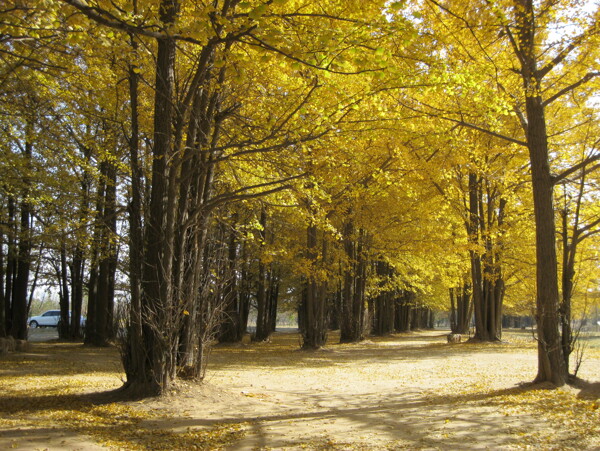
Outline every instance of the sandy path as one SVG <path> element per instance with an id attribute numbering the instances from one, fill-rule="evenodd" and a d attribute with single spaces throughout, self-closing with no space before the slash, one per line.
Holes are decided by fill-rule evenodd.
<path id="1" fill-rule="evenodd" d="M 309 352 L 291 350 L 297 343 L 297 336 L 278 335 L 274 345 L 221 346 L 213 353 L 207 384 L 203 389 L 204 402 L 197 404 L 192 399 L 171 399 L 171 407 L 185 411 L 186 416 L 176 427 L 196 427 L 213 423 L 246 423 L 246 437 L 230 449 L 300 449 L 304 448 L 347 449 L 494 449 L 524 448 L 544 440 L 553 440 L 555 426 L 537 415 L 503 408 L 498 400 L 519 384 L 532 379 L 536 373 L 534 348 L 511 345 L 448 345 L 440 331 L 353 345 L 332 345 L 323 351 Z M 599 363 L 596 359 L 588 368 L 588 375 L 598 374 Z"/>
<path id="2" fill-rule="evenodd" d="M 279 449 L 437 449 L 448 450 L 503 449 L 600 449 L 600 351 L 591 349 L 579 375 L 592 383 L 580 391 L 569 387 L 559 390 L 519 389 L 520 384 L 532 380 L 536 371 L 536 345 L 527 334 L 506 333 L 507 344 L 447 344 L 443 330 L 380 338 L 358 344 L 338 345 L 333 333 L 326 349 L 315 352 L 299 351 L 297 334 L 277 333 L 270 344 L 218 345 L 212 353 L 206 382 L 200 385 L 180 383 L 178 392 L 162 398 L 99 407 L 97 411 L 87 405 L 68 405 L 70 395 L 114 389 L 122 385 L 119 358 L 117 350 L 88 348 L 76 344 L 32 343 L 32 354 L 9 356 L 10 365 L 0 369 L 0 384 L 21 405 L 14 415 L 0 415 L 0 448 L 66 450 L 101 449 L 99 442 L 114 449 L 187 449 L 197 444 L 194 434 L 211 438 L 219 428 L 235 433 L 224 441 L 217 436 L 214 443 L 232 443 L 230 450 Z M 138 422 L 126 422 L 137 412 L 151 413 Z M 56 402 L 66 402 L 67 411 L 57 410 Z M 30 407 L 32 393 L 42 405 Z M 73 415 L 80 415 L 84 423 L 73 423 Z M 136 433 L 149 440 L 143 442 L 134 438 Z M 11 406 L 4 403 L 4 412 L 11 412 Z M 51 420 L 55 414 L 64 426 Z M 120 437 L 119 427 L 130 436 Z"/>

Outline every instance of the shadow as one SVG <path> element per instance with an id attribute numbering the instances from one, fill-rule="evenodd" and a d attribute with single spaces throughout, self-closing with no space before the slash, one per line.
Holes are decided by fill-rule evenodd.
<path id="1" fill-rule="evenodd" d="M 367 340 L 356 343 L 332 343 L 333 336 L 325 347 L 317 350 L 303 350 L 299 348 L 300 339 L 298 335 L 293 333 L 275 334 L 271 343 L 261 344 L 220 344 L 211 355 L 208 365 L 208 369 L 231 369 L 254 368 L 268 366 L 273 369 L 290 367 L 282 362 L 282 357 L 292 358 L 294 362 L 308 367 L 317 368 L 349 364 L 386 363 L 405 360 L 440 360 L 458 356 L 473 355 L 483 352 L 508 352 L 514 350 L 514 346 L 506 342 L 482 343 L 467 342 L 456 344 L 447 344 L 446 333 L 429 333 L 425 335 L 417 333 L 395 335 L 383 337 L 371 337 Z M 231 354 L 235 354 L 235 359 L 231 359 Z"/>
<path id="2" fill-rule="evenodd" d="M 86 346 L 81 343 L 55 341 L 57 342 L 38 342 L 30 344 L 30 348 L 27 352 L 13 353 L 2 356 L 3 367 L 0 373 L 0 377 L 15 377 L 24 374 L 23 366 L 27 366 L 26 374 L 30 376 L 66 376 L 89 373 L 100 375 L 104 374 L 123 373 L 120 356 L 117 349 L 113 347 L 98 348 Z"/>
<path id="3" fill-rule="evenodd" d="M 233 425 L 213 424 L 201 430 L 180 432 L 172 430 L 173 420 L 162 419 L 172 425 L 163 430 L 156 430 L 153 422 L 145 419 L 156 417 L 154 413 L 137 410 L 133 407 L 112 402 L 119 398 L 118 390 L 82 395 L 12 396 L 0 398 L 0 417 L 23 419 L 16 428 L 2 428 L 1 439 L 37 442 L 59 435 L 64 436 L 69 435 L 76 441 L 72 449 L 78 449 L 80 442 L 72 433 L 85 435 L 104 444 L 109 443 L 112 448 L 125 449 L 220 449 L 241 439 L 243 434 L 241 425 Z M 42 426 L 28 427 L 28 415 L 35 415 L 35 420 L 30 420 Z M 43 449 L 48 449 L 46 441 Z"/>
<path id="4" fill-rule="evenodd" d="M 517 446 L 521 436 L 540 431 L 540 418 L 526 412 L 532 397 L 510 396 L 553 387 L 549 385 L 526 384 L 493 391 L 479 390 L 464 394 L 469 368 L 465 368 L 465 376 L 434 373 L 429 369 L 443 367 L 443 360 L 457 356 L 497 353 L 515 349 L 503 343 L 483 344 L 446 344 L 446 334 L 438 332 L 403 334 L 352 344 L 332 344 L 321 350 L 308 352 L 298 350 L 299 339 L 296 333 L 278 333 L 269 345 L 220 345 L 211 356 L 211 367 L 239 370 L 259 368 L 266 372 L 294 367 L 314 369 L 336 365 L 356 372 L 369 363 L 384 364 L 400 362 L 401 371 L 421 371 L 412 388 L 401 384 L 403 373 L 390 373 L 388 385 L 373 384 L 367 393 L 333 387 L 313 388 L 310 377 L 318 378 L 319 371 L 307 376 L 303 374 L 279 391 L 265 389 L 265 398 L 248 398 L 248 394 L 231 394 L 230 402 L 218 404 L 218 410 L 210 412 L 210 399 L 196 398 L 190 402 L 201 405 L 200 418 L 184 417 L 185 413 L 169 411 L 168 399 L 162 416 L 142 409 L 142 403 L 114 405 L 131 399 L 121 389 L 85 394 L 53 394 L 53 387 L 39 387 L 50 392 L 37 397 L 35 393 L 0 397 L 0 417 L 15 418 L 38 415 L 46 421 L 50 411 L 58 414 L 51 419 L 60 427 L 114 443 L 116 448 L 152 448 L 151 439 L 172 449 L 206 448 L 213 449 L 230 445 L 235 449 L 301 447 L 335 449 L 347 449 L 346 444 L 327 442 L 328 424 L 335 425 L 339 436 L 362 441 L 362 435 L 375 434 L 386 439 L 390 448 L 474 449 L 484 440 L 487 448 L 496 449 Z M 21 366 L 31 363 L 27 375 L 68 375 L 80 373 L 71 369 L 76 362 L 91 371 L 108 372 L 107 362 L 120 364 L 116 349 L 91 348 L 70 344 L 40 344 L 29 354 L 19 357 Z M 452 378 L 457 393 L 438 393 L 423 388 L 419 381 L 428 377 Z M 600 384 L 582 381 L 582 393 L 594 393 Z M 429 361 L 428 366 L 419 368 L 404 366 L 419 361 Z M 507 404 L 506 396 L 510 397 L 510 415 L 504 415 Z M 278 392 L 285 396 L 285 403 L 277 404 Z M 3 428 L 11 435 L 17 430 Z M 42 434 L 46 424 L 39 424 Z M 0 375 L 10 374 L 3 368 Z M 509 372 L 510 361 L 505 363 Z"/>
<path id="5" fill-rule="evenodd" d="M 513 446 L 521 439 L 513 434 L 514 427 L 523 429 L 539 424 L 539 419 L 527 415 L 506 417 L 498 414 L 498 408 L 503 404 L 499 398 L 508 395 L 515 395 L 547 387 L 529 384 L 490 392 L 450 396 L 424 396 L 420 391 L 411 391 L 400 394 L 371 393 L 360 395 L 336 395 L 334 400 L 330 395 L 307 392 L 298 394 L 310 398 L 316 405 L 323 406 L 316 410 L 254 415 L 246 415 L 241 408 L 239 414 L 206 419 L 196 418 L 180 418 L 175 422 L 178 429 L 213 427 L 218 424 L 239 426 L 248 420 L 247 436 L 230 449 L 275 449 L 294 446 L 312 449 L 321 448 L 310 444 L 323 442 L 322 428 L 324 424 L 336 423 L 338 427 L 348 431 L 359 429 L 369 434 L 385 435 L 393 448 L 400 444 L 411 449 L 431 448 L 454 449 L 467 449 L 480 448 L 479 442 L 489 430 L 498 441 L 493 443 L 485 442 L 490 449 Z M 152 430 L 173 427 L 173 419 L 157 419 L 149 421 Z M 297 432 L 303 435 L 301 439 L 295 439 L 278 433 L 278 429 L 289 431 L 302 424 L 308 425 Z M 337 449 L 335 442 L 329 442 L 325 449 Z M 332 403 L 345 405 L 341 407 L 327 406 Z M 364 449 L 354 443 L 352 449 Z M 340 449 L 347 449 L 341 442 Z"/>
<path id="6" fill-rule="evenodd" d="M 581 379 L 577 379 L 570 384 L 572 387 L 580 389 L 580 393 L 578 394 L 578 398 L 588 400 L 596 400 L 600 399 L 600 382 L 590 382 Z"/>

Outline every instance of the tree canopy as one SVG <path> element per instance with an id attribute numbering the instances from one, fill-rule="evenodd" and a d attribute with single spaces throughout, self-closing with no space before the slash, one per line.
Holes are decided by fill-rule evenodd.
<path id="1" fill-rule="evenodd" d="M 0 8 L 0 171 L 0 335 L 27 336 L 27 315 L 38 283 L 60 292 L 63 337 L 80 337 L 79 318 L 87 307 L 86 342 L 100 346 L 119 338 L 127 377 L 126 387 L 134 394 L 161 393 L 177 377 L 203 378 L 208 347 L 213 340 L 238 340 L 245 332 L 251 305 L 257 312 L 256 340 L 267 339 L 274 328 L 279 299 L 297 309 L 305 349 L 325 345 L 328 327 L 340 328 L 343 342 L 431 324 L 433 311 L 454 311 L 460 296 L 464 330 L 473 311 L 476 340 L 500 340 L 503 314 L 536 314 L 539 370 L 537 380 L 564 384 L 568 377 L 572 318 L 587 313 L 597 290 L 599 214 L 598 205 L 598 4 L 580 1 L 483 0 L 347 1 L 289 0 L 247 1 L 13 0 Z"/>

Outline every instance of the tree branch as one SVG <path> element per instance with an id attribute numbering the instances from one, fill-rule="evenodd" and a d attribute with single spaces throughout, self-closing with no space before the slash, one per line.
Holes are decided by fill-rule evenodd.
<path id="1" fill-rule="evenodd" d="M 232 192 L 218 195 L 209 200 L 203 207 L 209 210 L 213 209 L 225 202 L 229 202 L 256 198 L 284 190 L 293 187 L 288 182 L 304 177 L 308 174 L 302 173 L 297 175 L 296 175 L 274 181 L 266 182 L 240 188 Z M 279 185 L 265 191 L 251 193 L 247 193 L 247 191 L 269 187 L 274 185 Z"/>
<path id="2" fill-rule="evenodd" d="M 548 105 L 562 96 L 566 94 L 592 79 L 593 78 L 600 75 L 600 72 L 589 72 L 583 77 L 578 81 L 564 88 L 543 102 L 544 107 Z"/>
<path id="3" fill-rule="evenodd" d="M 540 81 L 545 75 L 546 75 L 555 67 L 561 63 L 573 50 L 577 48 L 580 43 L 586 38 L 591 35 L 595 33 L 597 25 L 595 21 L 590 26 L 590 28 L 586 30 L 582 33 L 574 38 L 569 45 L 562 50 L 549 62 L 542 68 L 536 71 L 536 75 Z"/>
<path id="4" fill-rule="evenodd" d="M 420 113 L 430 117 L 433 117 L 455 123 L 459 125 L 479 131 L 483 133 L 506 141 L 526 147 L 528 146 L 527 142 L 516 139 L 487 129 L 465 121 L 461 119 L 456 119 L 438 114 L 428 113 L 428 112 L 419 110 L 413 107 L 409 106 L 402 102 L 398 102 L 403 106 L 411 110 L 412 111 Z"/>
<path id="5" fill-rule="evenodd" d="M 583 160 L 579 163 L 571 167 L 559 174 L 552 177 L 552 181 L 553 185 L 555 185 L 573 173 L 583 168 L 589 164 L 600 160 L 600 153 L 596 154 Z M 593 167 L 596 168 L 600 167 L 600 164 Z"/>
<path id="6" fill-rule="evenodd" d="M 246 34 L 253 39 L 256 43 L 248 42 L 248 44 L 257 46 L 262 48 L 279 54 L 291 60 L 312 68 L 336 74 L 345 75 L 353 75 L 371 72 L 375 72 L 384 70 L 384 67 L 347 72 L 348 71 L 339 71 L 332 69 L 329 67 L 323 67 L 312 63 L 290 54 L 285 51 L 271 45 L 267 43 L 251 33 Z"/>

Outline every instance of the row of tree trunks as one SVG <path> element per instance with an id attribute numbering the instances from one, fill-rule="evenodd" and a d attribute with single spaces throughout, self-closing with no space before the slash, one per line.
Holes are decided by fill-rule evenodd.
<path id="1" fill-rule="evenodd" d="M 116 191 L 117 177 L 117 171 L 115 166 L 106 160 L 100 164 L 100 180 L 96 203 L 96 217 L 94 229 L 94 243 L 88 285 L 88 312 L 86 326 L 85 343 L 96 346 L 106 346 L 114 337 L 115 333 L 113 325 L 114 310 L 115 280 L 117 261 L 116 237 L 117 231 Z"/>
<path id="2" fill-rule="evenodd" d="M 298 317 L 299 328 L 302 336 L 302 349 L 319 349 L 325 345 L 327 338 L 327 318 L 326 314 L 327 298 L 327 285 L 326 281 L 320 279 L 316 270 L 318 260 L 325 262 L 327 255 L 327 243 L 326 239 L 322 239 L 322 248 L 320 254 L 318 247 L 318 231 L 317 227 L 314 223 L 307 226 L 307 259 L 311 264 L 315 270 L 311 270 L 304 283 L 303 295 L 299 306 Z"/>
<path id="3" fill-rule="evenodd" d="M 253 337 L 254 341 L 267 341 L 275 330 L 276 324 L 277 308 L 279 293 L 279 281 L 280 277 L 274 262 L 264 263 L 264 257 L 261 252 L 259 256 L 258 269 L 257 298 L 257 310 L 256 331 Z M 261 229 L 259 234 L 261 242 L 261 249 L 266 248 L 267 240 L 272 241 L 272 233 L 268 233 L 267 214 L 266 208 L 263 206 L 261 210 L 260 221 Z"/>
<path id="4" fill-rule="evenodd" d="M 464 283 L 461 287 L 449 288 L 449 294 L 451 307 L 450 316 L 450 320 L 451 332 L 454 334 L 459 334 L 463 335 L 468 333 L 471 320 L 473 313 L 473 304 L 471 301 L 471 289 L 468 283 Z"/>
<path id="5" fill-rule="evenodd" d="M 395 318 L 395 330 L 401 333 L 410 332 L 412 322 L 413 308 L 415 304 L 415 294 L 409 291 L 400 292 L 400 295 L 396 297 L 395 303 L 396 311 L 394 316 Z"/>
<path id="6" fill-rule="evenodd" d="M 380 292 L 373 302 L 373 326 L 372 331 L 375 335 L 382 336 L 392 334 L 395 329 L 394 318 L 395 320 L 395 306 L 396 302 L 394 292 L 390 290 Z M 390 265 L 383 261 L 377 261 L 375 265 L 376 273 L 380 280 L 380 286 L 384 286 L 387 280 L 393 276 L 393 269 Z"/>
<path id="7" fill-rule="evenodd" d="M 346 256 L 346 266 L 343 276 L 343 288 L 341 300 L 340 337 L 340 342 L 357 342 L 363 340 L 368 332 L 368 317 L 365 297 L 367 262 L 364 249 L 366 238 L 364 231 L 360 230 L 357 232 L 351 220 L 344 225 L 344 238 L 343 245 Z"/>
<path id="8" fill-rule="evenodd" d="M 416 306 L 413 310 L 411 322 L 411 330 L 415 330 L 434 329 L 434 316 L 433 312 L 430 308 L 423 306 Z"/>
<path id="9" fill-rule="evenodd" d="M 244 243 L 238 240 L 239 235 L 236 229 L 239 214 L 235 213 L 232 217 L 228 245 L 228 266 L 230 277 L 224 291 L 224 316 L 222 320 L 218 334 L 218 341 L 224 343 L 237 343 L 241 342 L 247 330 L 248 319 L 250 304 L 250 296 L 249 271 L 245 256 L 246 250 Z"/>
<path id="10" fill-rule="evenodd" d="M 16 196 L 10 195 L 6 198 L 6 210 L 2 209 L 2 221 L 5 225 L 5 234 L 0 234 L 0 246 L 4 246 L 4 237 L 6 237 L 6 255 L 0 255 L 0 302 L 2 325 L 0 329 L 0 338 L 9 335 L 17 339 L 27 339 L 27 319 L 29 308 L 29 282 L 32 252 L 31 222 L 33 217 L 33 209 L 29 200 L 31 185 L 30 175 L 32 168 L 33 144 L 31 136 L 33 132 L 34 120 L 31 116 L 26 122 L 26 142 L 21 146 L 24 172 L 19 198 L 20 202 Z"/>
<path id="11" fill-rule="evenodd" d="M 490 186 L 483 177 L 479 177 L 474 173 L 469 173 L 469 212 L 467 225 L 468 239 L 472 247 L 470 252 L 472 296 L 475 316 L 475 330 L 474 339 L 482 341 L 500 341 L 502 334 L 502 308 L 504 296 L 504 284 L 501 261 L 503 243 L 497 229 L 502 228 L 506 201 L 499 197 L 497 190 Z"/>

